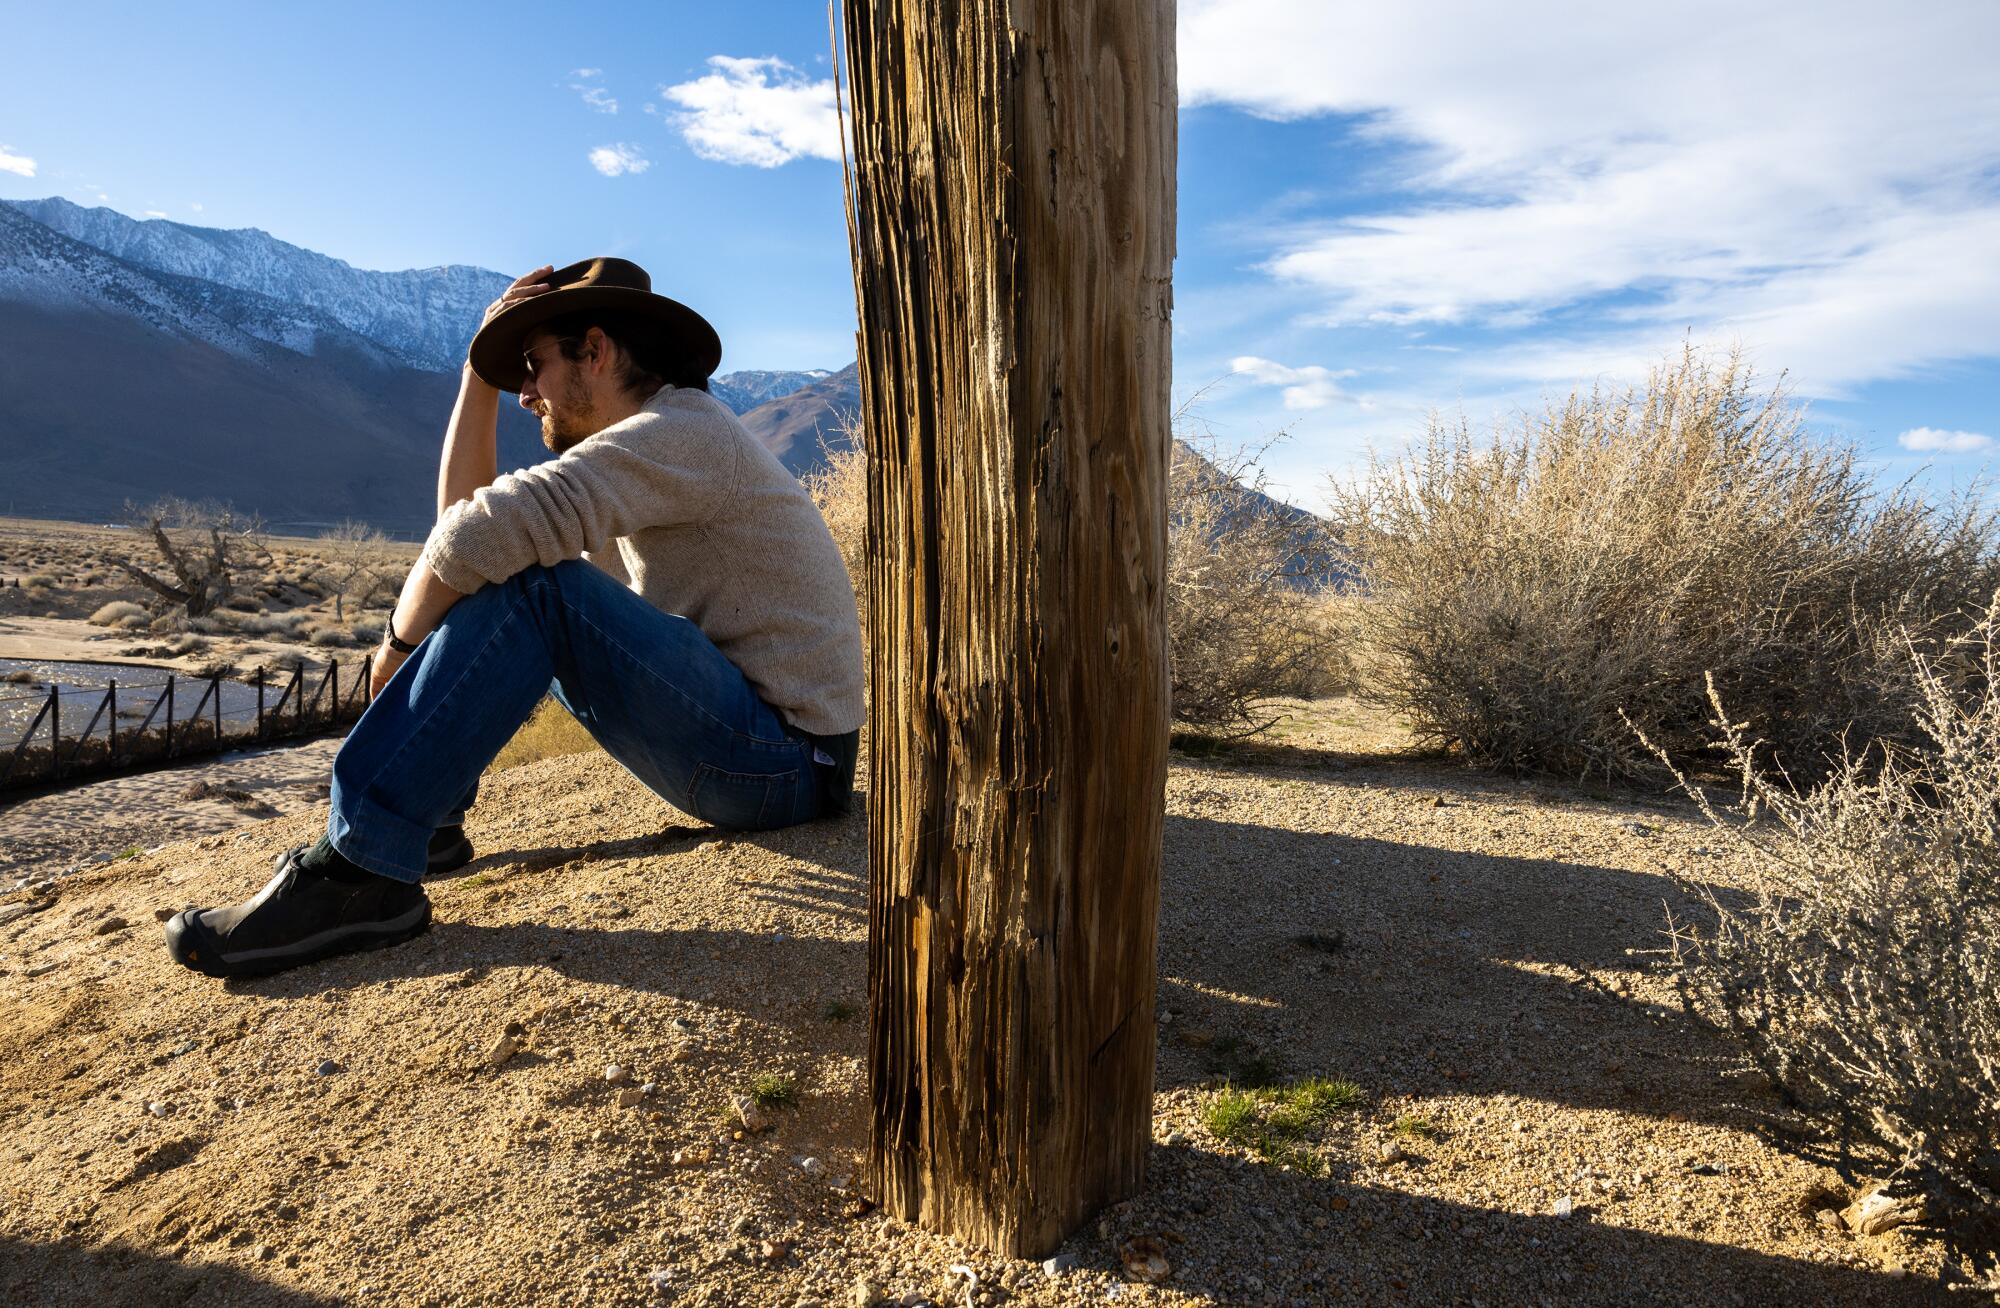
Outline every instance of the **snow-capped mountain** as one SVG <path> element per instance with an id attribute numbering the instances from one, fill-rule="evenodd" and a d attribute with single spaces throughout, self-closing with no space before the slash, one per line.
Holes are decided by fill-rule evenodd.
<path id="1" fill-rule="evenodd" d="M 464 360 L 466 347 L 485 310 L 513 279 L 498 272 L 461 265 L 390 272 L 357 269 L 341 260 L 284 242 L 258 229 L 223 230 L 191 226 L 162 219 L 138 221 L 108 208 L 84 208 L 58 197 L 3 202 L 52 230 L 140 268 L 207 281 L 323 313 L 333 322 L 392 350 L 407 366 L 433 372 L 455 372 Z"/>
<path id="2" fill-rule="evenodd" d="M 746 370 L 714 376 L 710 382 L 711 392 L 734 412 L 741 415 L 773 400 L 795 393 L 824 380 L 833 374 L 827 369 L 811 369 L 799 371 Z"/>
<path id="3" fill-rule="evenodd" d="M 165 493 L 227 499 L 279 521 L 314 522 L 353 516 L 396 530 L 421 532 L 431 519 L 438 448 L 466 345 L 486 306 L 511 280 L 502 274 L 467 267 L 372 273 L 254 231 L 217 231 L 47 200 L 0 203 L 0 498 L 12 512 L 93 519 Z M 798 408 L 785 397 L 812 398 L 834 375 L 813 370 L 737 372 L 714 379 L 717 395 L 737 411 Z M 546 458 L 534 419 L 509 403 L 500 414 L 500 466 L 509 469 Z"/>

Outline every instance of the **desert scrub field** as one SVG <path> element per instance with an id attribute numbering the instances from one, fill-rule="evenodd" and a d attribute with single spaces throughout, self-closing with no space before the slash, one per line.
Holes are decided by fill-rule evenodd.
<path id="1" fill-rule="evenodd" d="M 363 654 L 380 640 L 385 616 L 419 547 L 390 541 L 370 529 L 349 523 L 314 538 L 269 536 L 217 506 L 180 505 L 160 510 L 160 528 L 183 567 L 212 582 L 188 591 L 152 533 L 150 518 L 118 527 L 12 519 L 0 520 L 0 618 L 11 619 L 7 653 L 18 658 L 48 658 L 50 641 L 63 645 L 65 656 L 106 660 L 133 659 L 173 664 L 187 671 L 282 662 L 285 655 Z M 225 566 L 213 569 L 216 547 L 208 531 L 227 522 Z M 173 600 L 138 579 L 134 568 L 186 595 Z"/>

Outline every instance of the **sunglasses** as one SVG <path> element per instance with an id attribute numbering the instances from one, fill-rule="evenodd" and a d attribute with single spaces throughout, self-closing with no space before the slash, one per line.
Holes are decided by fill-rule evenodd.
<path id="1" fill-rule="evenodd" d="M 551 346 L 556 346 L 567 343 L 574 343 L 580 338 L 557 338 L 537 347 L 533 350 L 524 352 L 523 358 L 527 377 L 532 380 L 537 377 L 539 368 L 535 357 Z"/>

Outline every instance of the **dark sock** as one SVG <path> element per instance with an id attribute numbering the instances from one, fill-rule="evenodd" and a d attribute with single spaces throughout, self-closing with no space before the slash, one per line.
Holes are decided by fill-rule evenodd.
<path id="1" fill-rule="evenodd" d="M 374 874 L 347 859 L 332 844 L 327 836 L 323 835 L 299 857 L 299 866 L 331 880 L 350 884 L 359 884 L 374 878 Z"/>

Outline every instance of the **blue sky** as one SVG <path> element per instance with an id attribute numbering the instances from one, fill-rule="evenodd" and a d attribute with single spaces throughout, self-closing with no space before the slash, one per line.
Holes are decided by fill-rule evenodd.
<path id="1" fill-rule="evenodd" d="M 1767 376 L 1782 372 L 1824 431 L 1857 441 L 1887 476 L 1958 486 L 1995 469 L 2000 413 L 2000 4 L 1940 0 L 1902 10 L 1836 0 L 1746 6 L 1701 0 L 1669 8 L 1588 4 L 1182 0 L 1180 221 L 1176 297 L 1176 389 L 1226 441 L 1257 443 L 1286 431 L 1266 459 L 1279 490 L 1317 504 L 1324 479 L 1417 432 L 1434 408 L 1486 424 L 1581 384 L 1631 382 L 1683 341 L 1743 349 Z M 537 4 L 71 5 L 1 7 L 11 56 L 0 86 L 0 197 L 51 195 L 205 226 L 253 226 L 368 268 L 470 263 L 511 272 L 602 252 L 631 256 L 718 322 L 729 368 L 836 366 L 852 358 L 853 308 L 831 114 L 825 6 L 816 2 L 606 3 L 581 11 Z"/>

